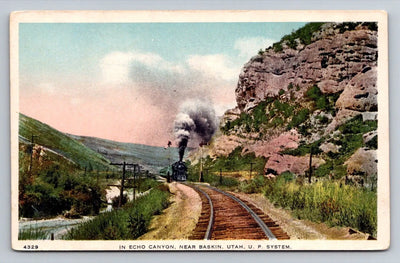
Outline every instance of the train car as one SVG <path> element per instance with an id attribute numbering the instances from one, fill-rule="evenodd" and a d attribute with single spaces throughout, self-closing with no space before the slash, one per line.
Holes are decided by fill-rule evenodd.
<path id="1" fill-rule="evenodd" d="M 172 164 L 172 180 L 177 181 L 186 181 L 187 179 L 187 168 L 185 163 L 181 161 L 179 161 Z"/>

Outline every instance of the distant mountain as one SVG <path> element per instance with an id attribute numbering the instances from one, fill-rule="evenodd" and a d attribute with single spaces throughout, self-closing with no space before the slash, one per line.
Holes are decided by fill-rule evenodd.
<path id="1" fill-rule="evenodd" d="M 178 149 L 174 147 L 167 148 L 138 144 L 117 142 L 109 140 L 92 137 L 69 135 L 72 139 L 79 141 L 87 147 L 101 154 L 111 162 L 120 162 L 137 163 L 144 167 L 144 169 L 154 172 L 158 172 L 161 168 L 165 167 L 179 159 Z"/>
<path id="2" fill-rule="evenodd" d="M 83 169 L 90 166 L 92 169 L 99 170 L 106 170 L 111 168 L 109 165 L 109 161 L 97 152 L 92 150 L 70 136 L 55 129 L 46 124 L 20 113 L 19 118 L 19 142 L 23 145 L 30 145 L 33 134 L 35 147 L 39 147 L 45 152 L 50 152 L 51 155 L 57 155 L 59 160 L 62 156 L 66 160 L 73 163 Z M 39 148 L 33 151 L 39 152 Z"/>

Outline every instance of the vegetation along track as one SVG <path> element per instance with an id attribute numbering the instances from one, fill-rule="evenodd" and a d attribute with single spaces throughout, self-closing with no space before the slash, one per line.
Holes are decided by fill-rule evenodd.
<path id="1" fill-rule="evenodd" d="M 233 194 L 225 192 L 219 189 L 207 185 L 199 184 L 185 184 L 196 190 L 200 195 L 202 202 L 202 211 L 198 222 L 190 239 L 198 240 L 203 239 L 210 240 L 233 239 L 256 239 L 277 240 L 289 239 L 289 236 L 268 216 L 261 210 L 250 203 L 242 200 Z"/>

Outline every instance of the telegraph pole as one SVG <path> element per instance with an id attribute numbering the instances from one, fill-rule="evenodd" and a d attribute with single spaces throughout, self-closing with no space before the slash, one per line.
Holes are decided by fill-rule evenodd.
<path id="1" fill-rule="evenodd" d="M 163 148 L 166 150 L 167 150 L 168 165 L 167 170 L 167 183 L 170 183 L 171 182 L 170 167 L 172 171 L 171 164 L 171 153 L 170 148 L 172 144 L 171 141 L 168 141 L 167 148 Z"/>
<path id="2" fill-rule="evenodd" d="M 253 164 L 256 164 L 254 162 L 250 162 L 250 180 L 252 178 L 252 174 Z"/>
<path id="3" fill-rule="evenodd" d="M 35 136 L 36 137 L 38 137 L 40 136 L 34 135 L 32 133 L 31 138 L 31 144 L 30 159 L 30 163 L 28 171 L 30 173 L 32 172 L 33 158 L 34 141 Z"/>
<path id="4" fill-rule="evenodd" d="M 136 199 L 136 168 L 138 168 L 138 173 L 139 171 L 139 165 L 134 165 L 133 178 L 133 201 L 137 200 Z"/>
<path id="5" fill-rule="evenodd" d="M 313 151 L 313 147 L 310 147 L 310 152 L 309 167 L 309 175 L 308 182 L 311 183 L 312 171 L 312 159 Z"/>
<path id="6" fill-rule="evenodd" d="M 203 155 L 203 145 L 201 142 L 200 147 L 200 167 L 199 182 L 204 182 L 203 169 L 203 159 L 202 161 Z"/>
<path id="7" fill-rule="evenodd" d="M 127 163 L 125 161 L 122 163 L 111 163 L 111 165 L 113 165 L 122 166 L 123 170 L 122 171 L 122 178 L 120 188 L 120 195 L 119 199 L 118 208 L 120 208 L 122 204 L 123 193 L 124 189 L 125 177 L 126 170 L 126 166 L 137 166 L 137 164 L 133 164 Z"/>

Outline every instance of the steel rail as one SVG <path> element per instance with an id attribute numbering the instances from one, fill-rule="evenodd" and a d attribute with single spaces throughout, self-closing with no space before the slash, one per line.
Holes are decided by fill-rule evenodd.
<path id="1" fill-rule="evenodd" d="M 210 212 L 209 221 L 206 232 L 204 236 L 204 240 L 209 240 L 211 239 L 212 231 L 212 227 L 214 223 L 214 209 L 212 201 L 208 194 L 196 186 L 191 184 L 183 183 L 184 184 L 190 187 L 194 188 L 198 191 L 202 193 L 208 200 L 210 207 Z"/>
<path id="2" fill-rule="evenodd" d="M 205 186 L 209 188 L 225 195 L 237 202 L 250 213 L 253 218 L 257 223 L 263 231 L 270 241 L 271 240 L 277 240 L 276 236 L 274 235 L 268 227 L 258 215 L 241 200 L 240 199 L 236 197 L 217 188 L 210 186 Z"/>

